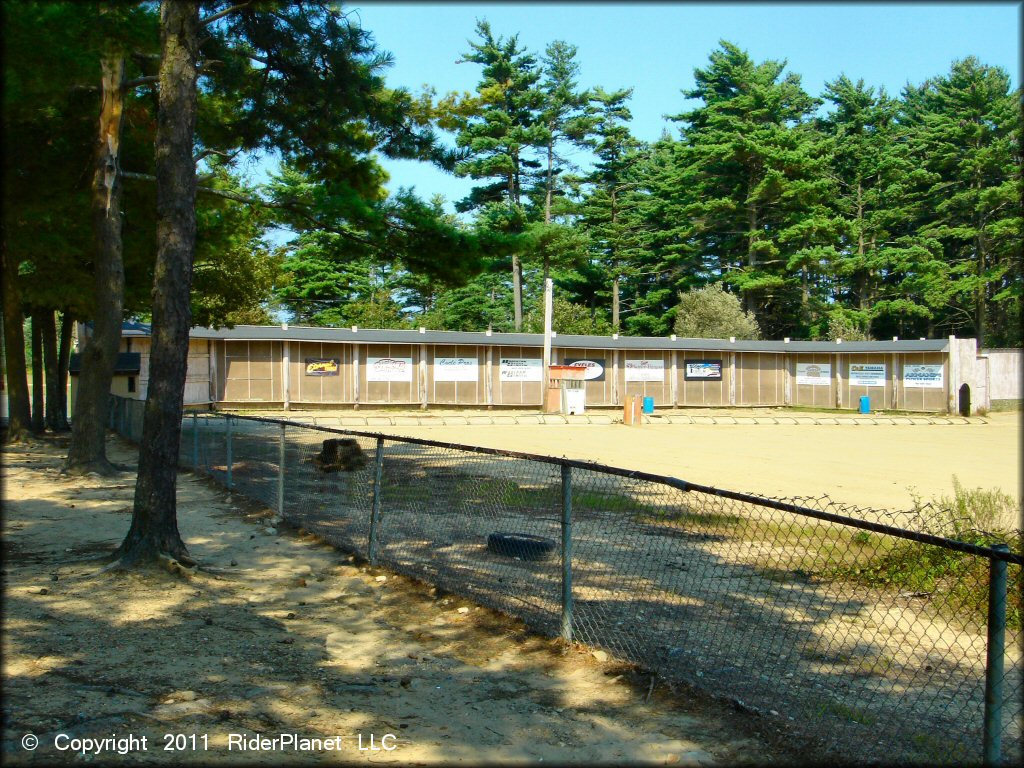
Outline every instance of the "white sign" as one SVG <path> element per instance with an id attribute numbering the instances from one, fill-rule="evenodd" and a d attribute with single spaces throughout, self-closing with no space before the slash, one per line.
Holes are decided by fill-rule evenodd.
<path id="1" fill-rule="evenodd" d="M 434 382 L 478 382 L 478 362 L 476 358 L 446 357 L 434 359 Z"/>
<path id="2" fill-rule="evenodd" d="M 542 382 L 543 368 L 541 359 L 503 358 L 500 360 L 499 375 L 500 381 L 537 382 Z"/>
<path id="3" fill-rule="evenodd" d="M 684 380 L 701 380 L 722 381 L 722 360 L 693 360 L 685 362 Z"/>
<path id="4" fill-rule="evenodd" d="M 576 367 L 582 367 L 586 369 L 584 381 L 603 381 L 605 371 L 604 362 L 604 358 L 596 360 L 567 358 L 564 364 Z"/>
<path id="5" fill-rule="evenodd" d="M 367 357 L 366 378 L 368 382 L 412 382 L 412 358 L 378 357 Z"/>
<path id="6" fill-rule="evenodd" d="M 850 363 L 848 375 L 850 386 L 885 386 L 886 382 L 886 365 L 883 363 L 876 364 L 872 363 Z"/>
<path id="7" fill-rule="evenodd" d="M 934 388 L 939 389 L 943 388 L 943 364 L 903 364 L 903 387 L 908 388 Z"/>
<path id="8" fill-rule="evenodd" d="M 663 359 L 653 359 L 633 360 L 627 359 L 625 362 L 625 381 L 630 382 L 664 382 L 664 377 L 665 367 Z"/>
<path id="9" fill-rule="evenodd" d="M 821 385 L 828 386 L 831 381 L 831 364 L 807 363 L 796 363 L 796 384 Z"/>

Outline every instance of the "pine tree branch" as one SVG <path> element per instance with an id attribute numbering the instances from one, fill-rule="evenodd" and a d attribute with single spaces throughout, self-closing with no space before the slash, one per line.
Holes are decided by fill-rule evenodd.
<path id="1" fill-rule="evenodd" d="M 151 85 L 155 85 L 159 83 L 159 76 L 155 75 L 151 75 L 138 78 L 124 82 L 121 87 L 122 91 L 127 91 L 140 86 Z"/>
<path id="2" fill-rule="evenodd" d="M 286 210 L 300 217 L 321 231 L 327 232 L 338 235 L 358 244 L 370 247 L 380 251 L 384 250 L 381 246 L 368 238 L 361 237 L 348 230 L 324 224 L 304 206 L 298 203 L 276 202 L 200 185 L 196 187 L 198 192 L 208 194 L 250 205 L 259 206 L 270 209 Z M 119 172 L 123 178 L 153 182 L 157 181 L 155 175 L 124 171 Z M 389 227 L 400 228 L 395 223 L 389 222 Z"/>
<path id="3" fill-rule="evenodd" d="M 210 25 L 222 18 L 246 7 L 251 4 L 251 0 L 231 6 L 200 21 L 200 25 L 205 27 Z"/>

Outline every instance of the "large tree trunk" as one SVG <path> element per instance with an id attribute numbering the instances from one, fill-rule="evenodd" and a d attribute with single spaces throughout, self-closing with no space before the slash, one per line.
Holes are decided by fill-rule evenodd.
<path id="1" fill-rule="evenodd" d="M 551 223 L 551 213 L 553 197 L 553 141 L 548 143 L 547 148 L 546 190 L 545 191 L 545 215 L 544 219 L 546 225 Z M 545 273 L 545 281 L 549 275 Z"/>
<path id="2" fill-rule="evenodd" d="M 107 461 L 105 447 L 106 425 L 110 389 L 120 343 L 124 293 L 120 163 L 119 158 L 123 111 L 124 59 L 114 55 L 105 55 L 102 60 L 102 104 L 99 123 L 99 137 L 92 193 L 92 203 L 97 245 L 94 288 L 96 299 L 94 329 L 81 353 L 81 366 L 71 441 L 64 470 L 72 474 L 83 474 L 91 471 L 111 475 L 115 468 Z"/>
<path id="3" fill-rule="evenodd" d="M 984 236 L 984 220 L 979 216 L 975 226 L 978 233 L 975 239 L 976 267 L 979 282 L 975 292 L 974 303 L 974 314 L 975 336 L 979 352 L 984 344 L 987 331 L 986 324 L 986 295 L 987 283 L 984 279 L 984 275 L 987 268 L 987 261 L 986 244 Z M 980 184 L 977 191 L 980 195 Z"/>
<path id="4" fill-rule="evenodd" d="M 858 180 L 857 191 L 858 261 L 859 268 L 854 275 L 854 290 L 859 310 L 866 311 L 869 307 L 867 292 L 867 285 L 870 274 L 870 270 L 863 267 L 866 253 L 866 247 L 864 233 L 864 209 L 862 184 Z"/>
<path id="5" fill-rule="evenodd" d="M 620 329 L 620 279 L 617 274 L 613 279 L 612 284 L 612 329 L 614 333 L 619 333 Z"/>
<path id="6" fill-rule="evenodd" d="M 522 269 L 520 257 L 516 254 L 513 254 L 512 261 L 513 294 L 514 304 L 514 330 L 519 333 L 522 328 L 523 313 L 522 290 Z"/>
<path id="7" fill-rule="evenodd" d="M 42 313 L 39 309 L 31 313 L 32 386 L 32 402 L 31 425 L 32 431 L 38 434 L 45 430 L 44 413 L 44 366 L 42 337 L 43 333 L 40 318 Z"/>
<path id="8" fill-rule="evenodd" d="M 131 528 L 117 553 L 122 567 L 153 563 L 165 558 L 192 564 L 178 530 L 176 516 L 176 484 L 191 313 L 190 294 L 196 235 L 195 195 L 196 183 L 193 149 L 197 99 L 196 95 L 199 16 L 197 3 L 177 0 L 161 0 L 161 57 L 159 105 L 156 141 L 157 211 L 157 259 L 155 271 L 149 387 L 145 410 Z"/>
<path id="9" fill-rule="evenodd" d="M 514 330 L 520 333 L 522 326 L 523 311 L 522 296 L 522 268 L 519 254 L 512 254 L 512 267 Z M 508 187 L 509 203 L 514 213 L 518 209 L 519 203 L 518 169 L 519 163 L 518 152 L 512 154 L 514 170 L 508 177 Z"/>
<path id="10" fill-rule="evenodd" d="M 18 264 L 8 256 L 5 242 L 0 248 L 0 257 L 2 261 L 3 279 L 2 283 L 5 368 L 8 398 L 8 420 L 7 441 L 18 442 L 30 436 L 31 422 L 29 391 L 27 377 L 24 332 L 24 318 L 18 284 Z"/>
<path id="11" fill-rule="evenodd" d="M 56 433 L 58 427 L 58 416 L 60 405 L 58 390 L 57 332 L 54 310 L 49 309 L 40 313 L 43 354 L 42 359 L 45 377 L 45 426 Z"/>
<path id="12" fill-rule="evenodd" d="M 57 365 L 57 388 L 58 408 L 57 419 L 55 429 L 60 432 L 66 432 L 70 430 L 68 419 L 68 385 L 69 365 L 74 324 L 74 317 L 65 310 L 62 314 L 60 330 L 60 336 Z"/>

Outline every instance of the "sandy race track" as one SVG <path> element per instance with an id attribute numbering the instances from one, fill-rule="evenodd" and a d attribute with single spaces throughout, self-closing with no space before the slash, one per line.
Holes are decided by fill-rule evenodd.
<path id="1" fill-rule="evenodd" d="M 777 497 L 826 495 L 843 504 L 893 510 L 910 509 L 915 494 L 926 500 L 952 494 L 952 479 L 955 474 L 965 488 L 999 489 L 1013 496 L 1021 496 L 1021 413 L 996 413 L 961 424 L 872 425 L 782 424 L 651 424 L 636 428 L 622 425 L 412 426 L 352 426 L 347 428 L 594 461 L 671 476 L 724 489 Z M 332 421 L 326 412 L 305 412 L 327 426 Z M 267 417 L 282 418 L 282 411 L 261 413 Z M 352 417 L 352 410 L 332 412 Z"/>

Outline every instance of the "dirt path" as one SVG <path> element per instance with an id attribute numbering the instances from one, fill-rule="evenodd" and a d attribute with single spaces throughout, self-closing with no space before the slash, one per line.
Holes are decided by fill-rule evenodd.
<path id="1" fill-rule="evenodd" d="M 81 748 L 105 748 L 96 761 L 260 763 L 342 761 L 434 763 L 638 762 L 686 765 L 789 760 L 772 724 L 682 692 L 648 687 L 648 677 L 577 647 L 569 649 L 527 633 L 521 624 L 500 614 L 396 576 L 368 570 L 309 535 L 273 526 L 268 512 L 245 504 L 186 474 L 179 479 L 179 526 L 193 556 L 220 573 L 190 578 L 97 575 L 100 562 L 87 559 L 112 549 L 127 530 L 135 477 L 70 479 L 59 474 L 62 448 L 49 444 L 3 449 L 4 651 L 3 758 L 11 764 L 72 762 Z M 239 750 L 239 739 L 257 736 L 324 740 L 310 749 Z M 110 442 L 112 459 L 128 465 L 135 460 L 123 442 Z M 147 749 L 113 739 L 146 736 Z M 40 740 L 34 752 L 21 746 L 27 733 Z M 166 734 L 176 734 L 179 751 L 167 750 Z M 134 747 L 123 757 L 109 750 Z"/>

